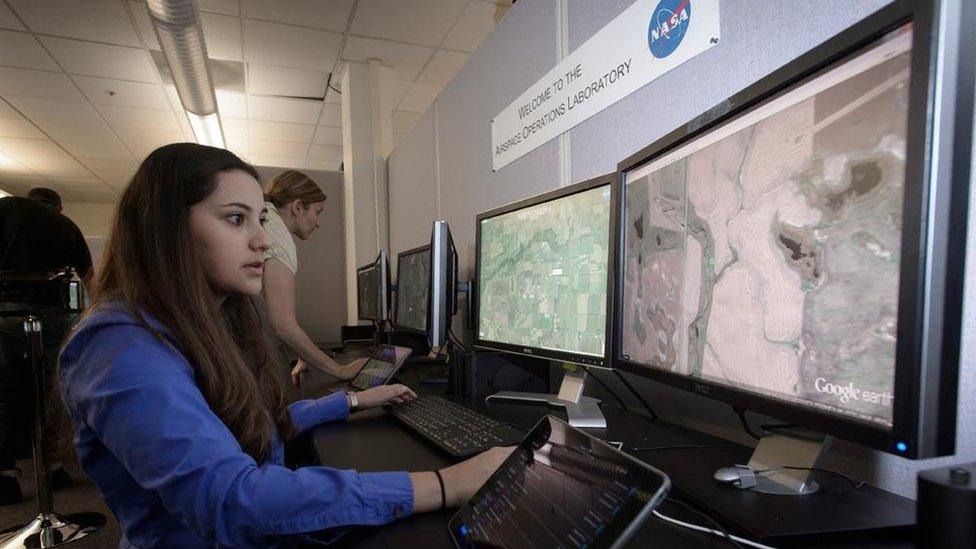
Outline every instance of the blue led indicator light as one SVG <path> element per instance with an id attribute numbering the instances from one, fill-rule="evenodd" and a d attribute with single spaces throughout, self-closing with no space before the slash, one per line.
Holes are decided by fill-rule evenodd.
<path id="1" fill-rule="evenodd" d="M 902 453 L 907 452 L 908 448 L 908 444 L 903 441 L 898 441 L 895 446 L 896 446 L 897 451 L 901 452 Z"/>

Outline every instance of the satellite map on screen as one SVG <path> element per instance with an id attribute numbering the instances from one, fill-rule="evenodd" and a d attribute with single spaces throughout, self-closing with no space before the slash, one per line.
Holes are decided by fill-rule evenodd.
<path id="1" fill-rule="evenodd" d="M 405 328 L 422 331 L 426 329 L 426 324 L 430 276 L 430 249 L 400 257 L 397 276 L 397 325 Z"/>
<path id="2" fill-rule="evenodd" d="M 627 174 L 621 355 L 634 362 L 888 426 L 892 424 L 892 410 L 910 56 L 910 31 L 902 28 L 878 43 L 874 48 Z"/>
<path id="3" fill-rule="evenodd" d="M 523 209 L 482 220 L 480 283 L 479 337 L 486 341 L 599 356 L 604 355 L 605 341 L 607 275 L 610 235 L 610 187 L 605 185 Z"/>
<path id="4" fill-rule="evenodd" d="M 377 287 L 378 283 L 377 271 L 375 268 L 366 269 L 357 272 L 358 312 L 360 318 L 378 318 L 377 310 L 378 306 L 377 299 Z"/>

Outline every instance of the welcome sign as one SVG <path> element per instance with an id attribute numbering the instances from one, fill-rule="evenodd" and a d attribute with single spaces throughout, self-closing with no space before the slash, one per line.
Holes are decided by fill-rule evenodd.
<path id="1" fill-rule="evenodd" d="M 718 43 L 719 39 L 719 0 L 638 0 L 563 60 L 495 117 L 491 122 L 493 170 L 498 170 L 642 87 L 651 81 Z"/>

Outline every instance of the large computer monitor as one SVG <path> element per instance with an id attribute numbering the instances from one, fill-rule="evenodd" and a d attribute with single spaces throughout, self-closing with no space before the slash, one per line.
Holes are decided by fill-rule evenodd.
<path id="1" fill-rule="evenodd" d="M 623 185 L 615 312 L 614 365 L 621 369 L 894 454 L 914 458 L 951 454 L 954 450 L 958 354 L 972 123 L 972 58 L 949 68 L 968 71 L 968 105 L 954 105 L 931 84 L 934 36 L 928 14 L 915 15 L 911 2 L 896 2 L 730 99 L 722 116 L 711 113 L 670 134 L 620 165 Z"/>
<path id="2" fill-rule="evenodd" d="M 381 251 L 373 263 L 357 268 L 357 301 L 358 317 L 363 320 L 370 320 L 376 322 L 381 322 L 387 319 L 388 309 L 389 273 L 388 259 L 385 251 Z"/>
<path id="3" fill-rule="evenodd" d="M 613 175 L 606 175 L 477 215 L 475 309 L 475 346 L 593 367 L 607 367 L 609 302 L 612 295 L 611 254 L 615 222 L 614 204 L 619 187 Z M 558 395 L 504 392 L 488 397 L 543 402 L 556 406 L 565 406 L 570 423 L 578 427 L 605 427 L 606 423 L 595 399 L 581 395 L 587 372 L 579 368 L 566 371 Z"/>
<path id="4" fill-rule="evenodd" d="M 397 330 L 418 333 L 426 334 L 428 325 L 428 312 L 430 289 L 431 259 L 431 248 L 429 244 L 399 253 L 397 259 L 397 290 L 395 304 L 394 326 Z"/>

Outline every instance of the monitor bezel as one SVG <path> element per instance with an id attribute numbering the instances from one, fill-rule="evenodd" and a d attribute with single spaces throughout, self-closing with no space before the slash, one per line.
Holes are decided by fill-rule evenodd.
<path id="1" fill-rule="evenodd" d="M 913 25 L 906 153 L 898 322 L 892 429 L 703 379 L 683 376 L 623 359 L 621 334 L 614 330 L 611 348 L 614 366 L 621 370 L 893 454 L 914 459 L 952 454 L 955 450 L 958 366 L 965 256 L 944 254 L 947 249 L 965 250 L 972 127 L 972 43 L 959 46 L 970 63 L 958 62 L 958 77 L 946 86 L 961 86 L 954 100 L 962 105 L 968 95 L 970 104 L 954 114 L 966 120 L 948 129 L 934 122 L 938 108 L 952 101 L 933 92 L 940 40 L 955 40 L 953 29 L 940 29 L 933 19 L 939 2 L 897 0 L 816 47 L 618 164 L 621 192 L 617 216 L 623 216 L 625 206 L 625 173 L 681 146 L 824 71 L 838 61 L 857 54 L 888 33 L 911 21 Z M 936 132 L 945 143 L 942 150 L 955 151 L 951 161 L 932 162 L 932 139 Z M 624 227 L 618 226 L 616 258 L 619 285 L 624 250 L 622 244 Z M 928 240 L 943 250 L 941 257 L 919 238 L 922 225 L 934 233 Z M 623 321 L 619 310 L 622 294 L 615 297 L 614 327 Z M 973 24 L 975 10 L 969 7 L 964 19 Z M 925 292 L 935 292 L 935 301 L 924 302 Z M 924 318 L 916 314 L 926 306 L 930 306 Z M 922 343 L 923 333 L 929 334 L 928 345 Z M 926 270 L 936 273 L 927 279 Z"/>
<path id="2" fill-rule="evenodd" d="M 476 220 L 475 270 L 474 296 L 472 300 L 474 335 L 474 346 L 478 348 L 494 350 L 551 360 L 571 363 L 596 368 L 609 369 L 610 361 L 613 296 L 616 278 L 614 257 L 617 246 L 618 207 L 620 188 L 617 173 L 610 173 L 557 189 L 477 214 Z M 590 355 L 486 340 L 480 337 L 480 296 L 482 285 L 480 281 L 482 250 L 482 222 L 488 219 L 604 186 L 609 186 L 611 195 L 609 227 L 610 241 L 608 245 L 607 302 L 604 353 L 601 357 Z"/>
<path id="3" fill-rule="evenodd" d="M 427 302 L 427 311 L 424 322 L 425 324 L 425 329 L 417 329 L 400 324 L 400 297 L 401 267 L 403 258 L 412 255 L 428 250 L 429 260 L 428 262 L 429 274 L 432 273 L 433 259 L 430 254 L 431 244 L 427 244 L 397 253 L 397 290 L 394 302 L 394 313 L 393 317 L 394 327 L 395 331 L 418 334 L 426 334 L 430 316 L 430 282 L 428 278 L 426 285 L 428 291 Z"/>

